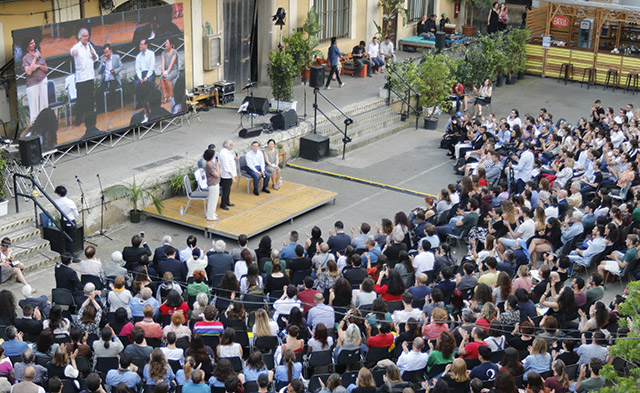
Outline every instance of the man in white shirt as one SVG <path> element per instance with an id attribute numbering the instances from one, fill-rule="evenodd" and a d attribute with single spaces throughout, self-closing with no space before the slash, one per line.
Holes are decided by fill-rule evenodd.
<path id="1" fill-rule="evenodd" d="M 528 258 L 528 249 L 527 242 L 535 233 L 535 223 L 533 219 L 533 211 L 525 207 L 522 209 L 523 217 L 523 222 L 520 224 L 515 232 L 512 230 L 511 225 L 507 222 L 506 224 L 510 238 L 504 237 L 499 239 L 499 242 L 505 247 L 512 248 L 516 248 L 516 245 L 523 249 Z"/>
<path id="2" fill-rule="evenodd" d="M 389 36 L 387 36 L 384 41 L 380 45 L 379 51 L 379 55 L 385 62 L 389 60 L 393 60 L 394 62 L 396 61 L 396 57 L 394 51 L 394 46 Z"/>
<path id="3" fill-rule="evenodd" d="M 423 240 L 421 244 L 418 248 L 418 253 L 413 259 L 413 265 L 417 273 L 422 273 L 433 270 L 435 262 L 435 257 L 433 253 L 429 252 L 431 248 L 431 243 L 427 240 Z"/>
<path id="4" fill-rule="evenodd" d="M 403 344 L 403 353 L 398 357 L 397 365 L 401 373 L 402 373 L 420 370 L 425 368 L 430 354 L 421 352 L 424 346 L 424 338 L 418 337 L 413 340 L 411 352 L 408 347 L 409 342 L 405 341 Z"/>
<path id="5" fill-rule="evenodd" d="M 220 152 L 219 156 L 220 166 L 220 172 L 221 181 L 220 179 L 221 197 L 220 207 L 222 210 L 226 210 L 235 205 L 231 203 L 229 198 L 232 184 L 236 181 L 237 174 L 236 159 L 236 155 L 233 151 L 233 140 L 226 140 L 223 144 L 223 148 Z"/>
<path id="6" fill-rule="evenodd" d="M 300 301 L 296 299 L 297 289 L 295 285 L 291 284 L 287 286 L 285 291 L 282 297 L 274 302 L 273 307 L 275 311 L 273 316 L 273 320 L 277 322 L 279 316 L 288 316 L 293 308 L 298 308 L 303 311 L 302 305 Z"/>
<path id="7" fill-rule="evenodd" d="M 87 246 L 84 251 L 86 259 L 80 262 L 80 267 L 81 275 L 90 275 L 98 277 L 104 276 L 104 272 L 102 264 L 100 260 L 95 257 L 96 250 L 94 246 Z"/>
<path id="8" fill-rule="evenodd" d="M 136 99 L 139 103 L 147 97 L 142 97 L 142 92 L 147 91 L 142 86 L 148 82 L 152 87 L 154 85 L 155 71 L 155 56 L 154 52 L 148 49 L 148 44 L 147 39 L 142 39 L 139 44 L 139 52 L 135 59 L 135 70 L 137 78 L 135 85 Z"/>
<path id="9" fill-rule="evenodd" d="M 373 37 L 372 42 L 368 46 L 367 50 L 373 63 L 373 72 L 379 72 L 384 64 L 384 60 L 379 56 L 379 52 L 380 48 L 379 41 L 377 37 Z"/>
<path id="10" fill-rule="evenodd" d="M 514 155 L 512 157 L 512 162 L 509 163 L 510 168 L 512 168 L 514 172 L 514 179 L 516 183 L 516 188 L 515 193 L 519 194 L 523 192 L 527 182 L 531 180 L 535 157 L 531 150 L 531 145 L 527 142 L 522 142 L 520 149 L 522 152 L 520 156 Z M 515 161 L 515 166 L 513 163 Z"/>
<path id="11" fill-rule="evenodd" d="M 247 172 L 253 179 L 253 191 L 254 195 L 258 196 L 259 192 L 258 190 L 261 177 L 263 180 L 263 184 L 262 191 L 266 193 L 270 193 L 267 187 L 270 179 L 270 175 L 266 170 L 264 155 L 263 151 L 259 149 L 259 144 L 257 141 L 253 141 L 251 145 L 251 150 L 245 154 L 246 165 L 241 169 Z"/>
<path id="12" fill-rule="evenodd" d="M 95 103 L 93 90 L 95 74 L 94 69 L 94 62 L 98 60 L 98 56 L 89 41 L 90 37 L 89 31 L 85 28 L 81 28 L 77 36 L 78 42 L 71 48 L 70 53 L 74 59 L 75 71 L 76 97 L 76 116 L 75 125 L 79 126 L 83 121 L 85 114 L 89 112 L 93 112 Z"/>
<path id="13" fill-rule="evenodd" d="M 63 186 L 57 186 L 54 191 L 54 192 L 60 197 L 54 201 L 63 214 L 61 218 L 62 229 L 69 237 L 65 236 L 65 248 L 67 253 L 73 253 L 74 246 L 73 241 L 75 238 L 75 231 L 76 219 L 79 215 L 77 207 L 74 201 L 67 197 L 67 189 Z"/>
<path id="14" fill-rule="evenodd" d="M 394 311 L 392 317 L 394 324 L 402 324 L 407 323 L 408 319 L 413 318 L 420 322 L 422 313 L 422 309 L 412 308 L 413 295 L 410 291 L 405 291 L 402 295 L 403 309 Z"/>

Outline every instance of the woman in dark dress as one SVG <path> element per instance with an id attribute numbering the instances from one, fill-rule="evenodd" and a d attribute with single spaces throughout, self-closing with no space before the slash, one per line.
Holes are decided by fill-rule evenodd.
<path id="1" fill-rule="evenodd" d="M 453 363 L 447 365 L 441 379 L 447 383 L 450 393 L 465 393 L 469 391 L 470 378 L 469 378 L 465 361 L 461 358 L 456 358 Z"/>
<path id="2" fill-rule="evenodd" d="M 495 2 L 490 12 L 488 19 L 487 33 L 490 34 L 494 33 L 498 31 L 499 19 L 499 6 L 498 2 Z"/>
<path id="3" fill-rule="evenodd" d="M 317 249 L 317 245 L 323 243 L 322 233 L 320 227 L 314 226 L 311 231 L 311 236 L 306 240 L 305 244 L 305 248 L 310 259 L 316 254 Z"/>

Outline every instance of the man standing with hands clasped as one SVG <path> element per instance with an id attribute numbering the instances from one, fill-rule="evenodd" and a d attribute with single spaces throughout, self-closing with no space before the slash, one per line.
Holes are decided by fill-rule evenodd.
<path id="1" fill-rule="evenodd" d="M 229 210 L 229 207 L 234 206 L 229 199 L 232 184 L 236 181 L 237 173 L 237 169 L 235 161 L 237 156 L 233 150 L 233 140 L 226 140 L 223 144 L 223 148 L 220 152 L 220 177 L 221 199 L 220 208 L 224 210 Z"/>
<path id="2" fill-rule="evenodd" d="M 259 195 L 258 187 L 259 189 L 260 178 L 263 178 L 263 184 L 262 191 L 266 193 L 271 193 L 267 188 L 270 180 L 270 174 L 265 170 L 266 164 L 265 166 L 264 153 L 259 148 L 259 144 L 257 141 L 253 141 L 251 145 L 251 150 L 246 153 L 245 157 L 246 161 L 246 165 L 243 169 L 252 177 L 253 181 L 254 195 Z"/>
<path id="3" fill-rule="evenodd" d="M 218 201 L 221 177 L 220 179 L 220 167 L 219 163 L 215 157 L 215 150 L 208 149 L 204 151 L 203 157 L 206 162 L 205 169 L 208 191 L 207 213 L 206 218 L 209 221 L 214 221 L 218 219 L 216 213 L 217 201 Z"/>
<path id="4" fill-rule="evenodd" d="M 89 41 L 90 37 L 89 31 L 85 28 L 81 28 L 78 33 L 78 42 L 71 48 L 70 53 L 74 57 L 75 71 L 75 78 L 77 97 L 75 126 L 80 126 L 86 113 L 94 110 L 94 92 L 93 94 L 95 72 L 94 71 L 94 62 L 98 60 L 98 56 Z"/>

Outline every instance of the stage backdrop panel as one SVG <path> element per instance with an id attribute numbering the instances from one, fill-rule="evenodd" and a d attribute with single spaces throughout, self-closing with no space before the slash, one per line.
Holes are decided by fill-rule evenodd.
<path id="1" fill-rule="evenodd" d="M 20 137 L 39 136 L 43 151 L 89 139 L 98 138 L 129 127 L 177 115 L 186 111 L 184 64 L 184 27 L 182 2 L 176 4 L 17 30 L 13 31 L 18 110 L 19 119 L 23 130 Z"/>

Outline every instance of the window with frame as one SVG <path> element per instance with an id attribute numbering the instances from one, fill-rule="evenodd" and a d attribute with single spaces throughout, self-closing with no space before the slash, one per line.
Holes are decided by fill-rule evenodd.
<path id="1" fill-rule="evenodd" d="M 407 21 L 410 22 L 416 21 L 421 19 L 423 15 L 428 15 L 433 13 L 433 3 L 429 0 L 408 0 L 407 13 Z"/>
<path id="2" fill-rule="evenodd" d="M 319 17 L 319 21 L 321 28 L 319 35 L 319 40 L 327 40 L 334 36 L 339 38 L 348 36 L 350 28 L 350 4 L 351 0 L 316 0 L 316 9 Z"/>

